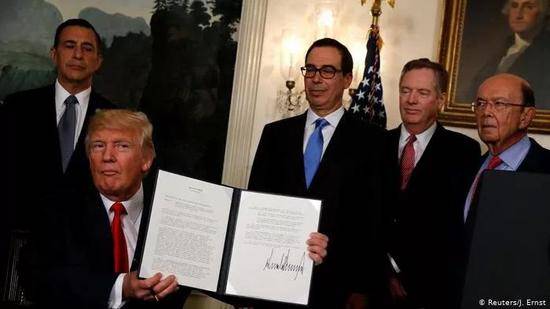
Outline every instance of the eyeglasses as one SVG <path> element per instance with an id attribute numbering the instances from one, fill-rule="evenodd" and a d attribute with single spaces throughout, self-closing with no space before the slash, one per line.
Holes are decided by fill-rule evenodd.
<path id="1" fill-rule="evenodd" d="M 494 110 L 499 111 L 501 111 L 505 109 L 510 106 L 516 106 L 521 107 L 525 106 L 524 104 L 508 103 L 509 102 L 497 101 L 491 101 L 479 99 L 471 103 L 471 107 L 474 112 L 478 111 L 482 111 L 486 109 L 489 104 Z"/>
<path id="2" fill-rule="evenodd" d="M 330 79 L 334 78 L 335 74 L 339 72 L 342 72 L 342 70 L 339 70 L 334 67 L 329 65 L 318 68 L 312 65 L 307 65 L 305 66 L 300 68 L 303 76 L 307 78 L 313 78 L 318 71 L 320 75 L 320 76 L 325 79 Z"/>

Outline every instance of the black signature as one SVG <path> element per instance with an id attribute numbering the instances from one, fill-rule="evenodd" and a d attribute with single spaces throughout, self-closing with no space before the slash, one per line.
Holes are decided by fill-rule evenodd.
<path id="1" fill-rule="evenodd" d="M 274 250 L 272 247 L 270 254 L 267 259 L 263 269 L 263 271 L 268 270 L 272 270 L 284 272 L 295 272 L 294 280 L 296 280 L 298 275 L 299 274 L 303 275 L 305 259 L 305 251 L 302 255 L 298 264 L 289 263 L 290 249 L 289 249 L 281 254 L 281 257 L 279 262 L 272 261 L 274 252 Z"/>

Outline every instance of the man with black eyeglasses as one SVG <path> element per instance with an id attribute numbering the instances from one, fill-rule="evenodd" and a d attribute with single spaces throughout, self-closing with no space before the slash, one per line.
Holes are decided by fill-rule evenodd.
<path id="1" fill-rule="evenodd" d="M 515 75 L 509 74 L 498 74 L 485 80 L 479 87 L 476 100 L 472 104 L 472 108 L 475 113 L 478 132 L 480 138 L 487 146 L 489 151 L 485 154 L 475 180 L 472 185 L 465 203 L 464 212 L 464 219 L 468 226 L 472 226 L 475 215 L 475 202 L 473 201 L 479 178 L 482 172 L 486 170 L 500 170 L 529 172 L 550 173 L 550 151 L 542 147 L 533 139 L 528 137 L 527 130 L 536 113 L 535 104 L 535 95 L 529 83 L 525 80 Z"/>
<path id="2" fill-rule="evenodd" d="M 324 203 L 319 231 L 329 237 L 328 254 L 323 263 L 315 267 L 308 308 L 345 308 L 346 302 L 365 307 L 364 297 L 370 284 L 378 277 L 373 270 L 381 270 L 382 256 L 376 236 L 382 197 L 383 181 L 384 131 L 353 118 L 342 106 L 343 91 L 351 84 L 353 63 L 352 56 L 346 47 L 334 39 L 324 38 L 313 43 L 306 53 L 305 64 L 302 71 L 309 108 L 304 114 L 265 125 L 258 147 L 249 180 L 249 189 L 260 191 L 322 199 Z M 289 308 L 279 304 L 256 304 L 254 308 Z M 367 254 L 357 254 L 357 244 L 366 249 Z"/>

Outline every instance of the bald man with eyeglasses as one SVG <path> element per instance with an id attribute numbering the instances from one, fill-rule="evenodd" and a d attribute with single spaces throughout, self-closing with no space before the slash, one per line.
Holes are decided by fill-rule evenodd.
<path id="1" fill-rule="evenodd" d="M 487 146 L 489 151 L 483 156 L 476 178 L 471 187 L 465 203 L 464 212 L 464 220 L 468 225 L 472 224 L 475 211 L 474 195 L 478 187 L 478 180 L 484 170 L 498 170 L 527 172 L 550 173 L 550 151 L 544 148 L 527 135 L 528 128 L 535 116 L 536 111 L 535 102 L 535 95 L 529 83 L 520 77 L 512 74 L 504 73 L 487 78 L 479 87 L 476 100 L 472 104 L 472 108 L 475 114 L 478 133 L 481 139 Z"/>

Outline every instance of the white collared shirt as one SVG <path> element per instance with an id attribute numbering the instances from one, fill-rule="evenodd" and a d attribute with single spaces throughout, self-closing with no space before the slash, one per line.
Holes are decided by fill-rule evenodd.
<path id="1" fill-rule="evenodd" d="M 421 158 L 433 135 L 436 129 L 437 125 L 435 121 L 430 127 L 420 134 L 416 135 L 416 141 L 412 144 L 415 151 L 415 160 L 414 165 L 416 166 Z M 398 159 L 401 160 L 402 153 L 404 148 L 407 143 L 408 139 L 411 134 L 410 134 L 402 123 L 400 131 L 400 136 L 398 150 Z"/>
<path id="2" fill-rule="evenodd" d="M 526 48 L 530 46 L 531 43 L 523 39 L 517 34 L 515 34 L 514 37 L 514 44 L 508 48 L 507 52 L 505 56 L 508 56 L 519 52 L 523 52 Z"/>
<path id="3" fill-rule="evenodd" d="M 128 214 L 122 217 L 122 229 L 124 233 L 126 242 L 129 264 L 131 267 L 136 247 L 143 208 L 143 190 L 141 186 L 140 188 L 128 201 L 121 201 Z M 126 274 L 120 274 L 117 278 L 111 290 L 109 301 L 109 308 L 120 308 L 124 303 L 122 300 L 122 286 L 124 278 Z M 111 206 L 117 201 L 112 201 L 100 193 L 100 195 L 111 224 L 114 217 L 114 213 L 110 211 Z"/>
<path id="4" fill-rule="evenodd" d="M 82 129 L 89 102 L 91 91 L 91 87 L 90 87 L 76 94 L 75 95 L 79 103 L 75 105 L 76 117 L 76 126 L 75 131 L 74 146 L 76 147 L 80 133 Z M 55 96 L 56 115 L 57 117 L 56 122 L 58 125 L 65 111 L 66 107 L 64 103 L 65 101 L 71 94 L 56 80 L 55 87 Z"/>
<path id="5" fill-rule="evenodd" d="M 345 111 L 343 107 L 340 108 L 327 115 L 324 117 L 320 117 L 316 114 L 310 109 L 308 109 L 304 133 L 303 148 L 304 154 L 309 138 L 315 129 L 315 121 L 320 118 L 324 118 L 329 124 L 322 128 L 323 142 L 323 148 L 321 156 L 322 157 L 334 133 L 339 122 L 343 116 Z"/>

